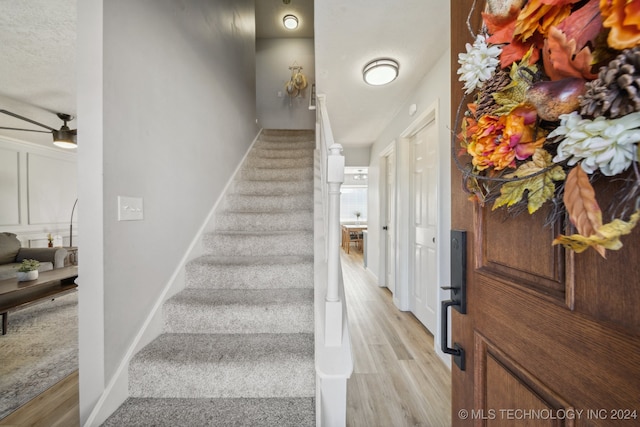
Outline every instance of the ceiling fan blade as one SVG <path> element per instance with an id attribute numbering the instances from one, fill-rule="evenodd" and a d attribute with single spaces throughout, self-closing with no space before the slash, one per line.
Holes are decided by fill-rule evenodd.
<path id="1" fill-rule="evenodd" d="M 18 128 L 6 127 L 0 127 L 0 129 L 9 130 L 24 131 L 41 133 L 45 133 L 49 134 L 51 133 L 50 131 L 46 131 L 29 129 Z"/>
<path id="2" fill-rule="evenodd" d="M 2 113 L 13 117 L 22 120 L 36 125 L 50 130 L 51 131 L 57 130 L 56 129 L 33 120 L 6 110 L 0 109 L 0 113 Z M 23 130 L 28 131 L 30 130 L 24 129 L 14 129 L 17 130 Z"/>

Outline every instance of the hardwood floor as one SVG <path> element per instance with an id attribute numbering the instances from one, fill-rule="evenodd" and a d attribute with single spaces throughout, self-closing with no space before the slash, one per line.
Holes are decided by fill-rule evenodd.
<path id="1" fill-rule="evenodd" d="M 392 303 L 390 291 L 377 286 L 370 275 L 362 268 L 362 253 L 352 250 L 349 255 L 341 251 L 346 295 L 355 361 L 354 372 L 348 382 L 347 395 L 347 427 L 390 427 L 413 426 L 443 427 L 450 425 L 450 372 L 433 351 L 433 337 L 412 314 L 398 311 Z M 78 384 L 78 375 L 77 371 L 16 411 L 0 421 L 0 426 L 79 427 Z"/>
<path id="2" fill-rule="evenodd" d="M 16 427 L 32 426 L 35 427 L 80 427 L 79 412 L 78 371 L 76 371 L 65 378 L 0 421 L 0 426 L 5 427 L 9 426 Z"/>
<path id="3" fill-rule="evenodd" d="M 451 383 L 449 370 L 433 351 L 433 337 L 412 314 L 399 311 L 393 304 L 390 292 L 385 288 L 378 287 L 373 278 L 363 267 L 362 253 L 352 250 L 348 255 L 341 250 L 344 282 L 355 362 L 354 371 L 347 384 L 347 427 L 388 427 L 415 426 L 442 427 L 451 425 L 450 410 Z"/>

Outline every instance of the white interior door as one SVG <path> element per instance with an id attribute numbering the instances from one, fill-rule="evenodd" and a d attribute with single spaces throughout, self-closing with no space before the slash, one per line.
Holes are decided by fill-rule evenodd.
<path id="1" fill-rule="evenodd" d="M 386 228 L 386 264 L 385 268 L 386 276 L 386 285 L 391 292 L 395 295 L 395 208 L 395 194 L 396 182 L 395 177 L 396 173 L 395 166 L 395 151 L 392 151 L 386 158 Z"/>
<path id="2" fill-rule="evenodd" d="M 411 293 L 410 304 L 411 310 L 415 315 L 431 332 L 435 333 L 437 321 L 438 291 L 437 282 L 437 250 L 436 241 L 438 212 L 437 185 L 438 172 L 437 167 L 437 142 L 435 121 L 432 121 L 410 138 L 412 157 L 412 231 L 413 256 L 411 264 Z"/>

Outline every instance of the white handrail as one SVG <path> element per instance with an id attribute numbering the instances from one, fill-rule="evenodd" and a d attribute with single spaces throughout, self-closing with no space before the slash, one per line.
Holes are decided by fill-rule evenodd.
<path id="1" fill-rule="evenodd" d="M 339 221 L 340 209 L 340 188 L 344 179 L 344 159 L 341 145 L 335 143 L 331 129 L 324 95 L 318 93 L 316 105 L 316 147 L 317 151 L 316 164 L 317 170 L 315 192 L 316 209 L 314 238 L 315 244 L 315 253 L 314 272 L 315 278 L 316 354 L 317 388 L 316 399 L 317 426 L 346 426 L 346 382 L 353 370 L 353 363 L 340 260 L 340 225 Z"/>

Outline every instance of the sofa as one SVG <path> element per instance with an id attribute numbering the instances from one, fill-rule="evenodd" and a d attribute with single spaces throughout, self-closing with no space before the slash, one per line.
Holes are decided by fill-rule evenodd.
<path id="1" fill-rule="evenodd" d="M 17 270 L 24 259 L 34 259 L 40 261 L 40 266 L 38 270 L 41 272 L 63 267 L 67 256 L 67 250 L 63 248 L 23 248 L 15 233 L 0 232 L 0 280 L 15 278 Z"/>

